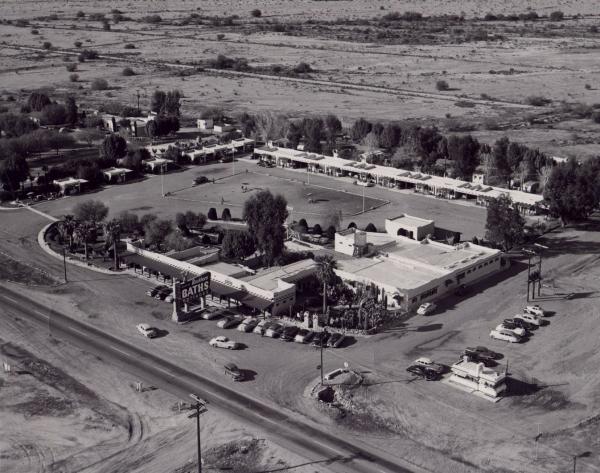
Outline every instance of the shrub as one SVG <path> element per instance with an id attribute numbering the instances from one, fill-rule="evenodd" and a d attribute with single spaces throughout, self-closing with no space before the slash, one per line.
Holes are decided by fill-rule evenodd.
<path id="1" fill-rule="evenodd" d="M 436 89 L 439 91 L 446 91 L 450 89 L 448 82 L 444 80 L 438 80 L 436 83 Z"/>
<path id="2" fill-rule="evenodd" d="M 79 75 L 75 73 L 69 75 L 69 80 L 72 82 L 77 82 L 79 79 Z"/>
<path id="3" fill-rule="evenodd" d="M 162 20 L 161 16 L 156 14 L 154 15 L 149 15 L 141 18 L 141 21 L 146 23 L 155 24 L 160 23 Z"/>
<path id="4" fill-rule="evenodd" d="M 262 16 L 262 13 L 260 9 L 253 9 L 251 12 L 251 16 L 255 18 L 258 18 Z"/>
<path id="5" fill-rule="evenodd" d="M 592 88 L 591 84 L 585 84 L 585 89 L 587 90 L 591 90 Z"/>
<path id="6" fill-rule="evenodd" d="M 65 66 L 67 71 L 70 72 L 75 72 L 77 68 L 77 64 L 75 63 L 71 63 L 73 64 L 68 64 Z"/>
<path id="7" fill-rule="evenodd" d="M 320 235 L 324 232 L 322 232 L 322 228 L 318 223 L 314 225 L 312 231 L 313 229 L 313 234 Z"/>
<path id="8" fill-rule="evenodd" d="M 79 11 L 76 13 L 76 17 L 78 18 L 82 18 L 85 17 L 85 13 L 83 11 Z"/>
<path id="9" fill-rule="evenodd" d="M 600 124 L 600 111 L 594 111 L 592 114 L 592 120 L 596 123 Z"/>
<path id="10" fill-rule="evenodd" d="M 304 62 L 300 62 L 297 66 L 294 67 L 294 72 L 302 74 L 303 73 L 308 73 L 313 71 L 313 70 L 310 65 Z"/>
<path id="11" fill-rule="evenodd" d="M 103 30 L 108 31 L 111 29 L 111 28 L 110 24 L 108 20 L 104 19 L 102 22 Z"/>
<path id="12" fill-rule="evenodd" d="M 122 72 L 122 75 L 125 76 L 132 76 L 136 75 L 132 68 L 129 67 L 125 67 Z"/>
<path id="13" fill-rule="evenodd" d="M 36 35 L 40 34 L 38 33 L 40 32 L 36 29 L 32 29 L 31 32 L 31 34 Z"/>
<path id="14" fill-rule="evenodd" d="M 74 44 L 75 47 L 80 48 L 82 46 L 82 42 L 80 41 L 75 41 Z"/>
<path id="15" fill-rule="evenodd" d="M 228 208 L 224 208 L 222 212 L 221 218 L 222 220 L 227 221 L 231 220 L 231 214 L 229 209 Z"/>
<path id="16" fill-rule="evenodd" d="M 544 106 L 552 102 L 548 99 L 542 96 L 530 96 L 525 99 L 525 103 L 529 105 L 539 107 Z"/>
<path id="17" fill-rule="evenodd" d="M 124 49 L 134 49 L 136 48 L 134 44 L 130 43 L 124 45 Z"/>
<path id="18" fill-rule="evenodd" d="M 48 50 L 52 48 L 52 44 L 50 42 L 46 41 L 47 42 L 44 42 L 42 46 L 43 46 L 44 49 Z"/>
<path id="19" fill-rule="evenodd" d="M 218 220 L 218 217 L 217 212 L 215 208 L 210 208 L 208 212 L 207 218 L 210 220 Z"/>
<path id="20" fill-rule="evenodd" d="M 104 90 L 108 89 L 108 83 L 105 79 L 99 78 L 92 80 L 91 89 L 94 90 Z"/>
<path id="21" fill-rule="evenodd" d="M 554 11 L 550 13 L 549 17 L 551 21 L 562 21 L 564 18 L 564 13 L 561 11 Z"/>
<path id="22" fill-rule="evenodd" d="M 377 229 L 373 223 L 369 223 L 365 228 L 365 231 L 368 232 L 377 232 Z"/>

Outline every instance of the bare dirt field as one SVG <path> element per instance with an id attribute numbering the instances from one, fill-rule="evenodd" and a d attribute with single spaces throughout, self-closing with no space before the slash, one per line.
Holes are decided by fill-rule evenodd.
<path id="1" fill-rule="evenodd" d="M 335 112 L 347 124 L 361 115 L 373 120 L 460 120 L 484 131 L 492 120 L 503 125 L 486 132 L 494 139 L 510 131 L 513 125 L 519 135 L 527 118 L 541 114 L 552 115 L 561 102 L 593 104 L 597 101 L 600 71 L 595 65 L 600 36 L 589 29 L 598 24 L 592 2 L 554 2 L 546 0 L 526 2 L 459 2 L 377 2 L 378 11 L 367 1 L 307 2 L 264 2 L 238 3 L 133 1 L 124 6 L 115 2 L 45 2 L 46 13 L 29 3 L 5 2 L 0 6 L 0 18 L 26 18 L 29 25 L 3 24 L 0 81 L 5 96 L 47 87 L 60 95 L 75 93 L 90 107 L 111 101 L 134 105 L 138 89 L 145 108 L 154 89 L 180 89 L 185 96 L 182 111 L 195 117 L 204 106 L 218 106 L 229 112 L 277 111 L 294 117 Z M 445 23 L 427 27 L 423 35 L 407 45 L 401 41 L 363 37 L 366 29 L 395 34 L 396 26 L 381 29 L 374 17 L 393 11 L 417 11 L 429 15 L 450 14 L 481 17 L 490 12 L 506 14 L 533 11 L 545 16 L 557 9 L 567 14 L 565 21 Z M 539 144 L 544 150 L 561 156 L 598 153 L 598 125 L 593 126 L 591 141 L 572 136 L 556 142 L 551 131 Z M 260 77 L 234 76 L 228 71 L 189 70 L 221 55 L 246 59 L 250 67 L 268 75 Z M 78 49 L 92 48 L 111 58 L 78 64 L 78 82 L 70 82 L 62 53 L 67 52 L 75 62 Z M 269 72 L 273 66 L 289 69 L 304 61 L 315 70 L 305 77 L 318 82 L 300 82 Z M 103 31 L 100 22 L 89 20 L 89 13 L 103 13 L 110 19 L 112 8 L 118 8 L 127 19 L 111 25 L 111 31 Z M 455 39 L 465 29 L 501 35 L 502 39 L 487 40 Z M 522 106 L 529 96 L 543 96 L 553 102 L 545 107 Z M 90 91 L 91 80 L 100 77 L 109 80 L 109 91 Z M 138 20 L 145 15 L 159 13 L 163 21 L 152 25 Z M 213 18 L 237 14 L 234 24 L 214 23 Z M 44 40 L 52 44 L 52 51 L 19 50 L 21 46 L 41 49 Z M 125 65 L 132 66 L 138 75 L 125 78 L 120 74 Z M 297 25 L 293 31 L 274 31 L 276 23 Z M 185 23 L 192 13 L 204 16 L 200 24 Z M 448 91 L 436 91 L 436 81 L 445 80 L 450 86 Z M 262 9 L 263 17 L 255 19 L 248 14 L 255 7 Z M 406 23 L 399 29 L 411 34 L 419 30 Z M 73 16 L 80 8 L 87 16 L 79 20 Z M 372 21 L 365 28 L 352 21 Z M 382 90 L 359 89 L 364 86 L 378 86 Z M 43 14 L 55 13 L 55 19 Z"/>

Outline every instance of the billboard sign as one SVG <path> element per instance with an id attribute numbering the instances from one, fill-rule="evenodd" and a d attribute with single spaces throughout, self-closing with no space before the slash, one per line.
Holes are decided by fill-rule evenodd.
<path id="1" fill-rule="evenodd" d="M 210 289 L 210 280 L 211 272 L 206 272 L 189 280 L 176 283 L 176 299 L 187 303 L 191 301 L 196 300 L 208 294 Z"/>

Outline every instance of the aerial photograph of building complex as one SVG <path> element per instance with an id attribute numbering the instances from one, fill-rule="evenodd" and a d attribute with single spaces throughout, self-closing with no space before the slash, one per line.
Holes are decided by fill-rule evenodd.
<path id="1" fill-rule="evenodd" d="M 600 473 L 600 5 L 595 0 L 221 0 L 1 0 L 0 15 L 0 473 Z"/>

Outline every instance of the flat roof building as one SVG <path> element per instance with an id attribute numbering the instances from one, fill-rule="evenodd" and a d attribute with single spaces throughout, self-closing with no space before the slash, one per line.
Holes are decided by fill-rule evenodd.
<path id="1" fill-rule="evenodd" d="M 431 301 L 463 285 L 475 282 L 499 271 L 507 264 L 504 260 L 500 251 L 466 242 L 455 245 L 450 245 L 425 238 L 420 241 L 396 234 L 396 227 L 386 225 L 389 233 L 374 233 L 351 229 L 337 233 L 335 239 L 335 251 L 355 258 L 340 258 L 337 263 L 336 273 L 345 281 L 376 285 L 384 290 L 387 296 L 387 307 L 408 309 L 420 304 Z M 411 217 L 411 222 L 418 224 L 428 221 Z"/>
<path id="2" fill-rule="evenodd" d="M 403 214 L 399 216 L 391 219 L 385 219 L 385 228 L 387 233 L 391 235 L 396 235 L 405 236 L 412 239 L 421 240 L 430 235 L 431 237 L 434 233 L 435 228 L 434 221 L 411 216 L 406 214 Z"/>

